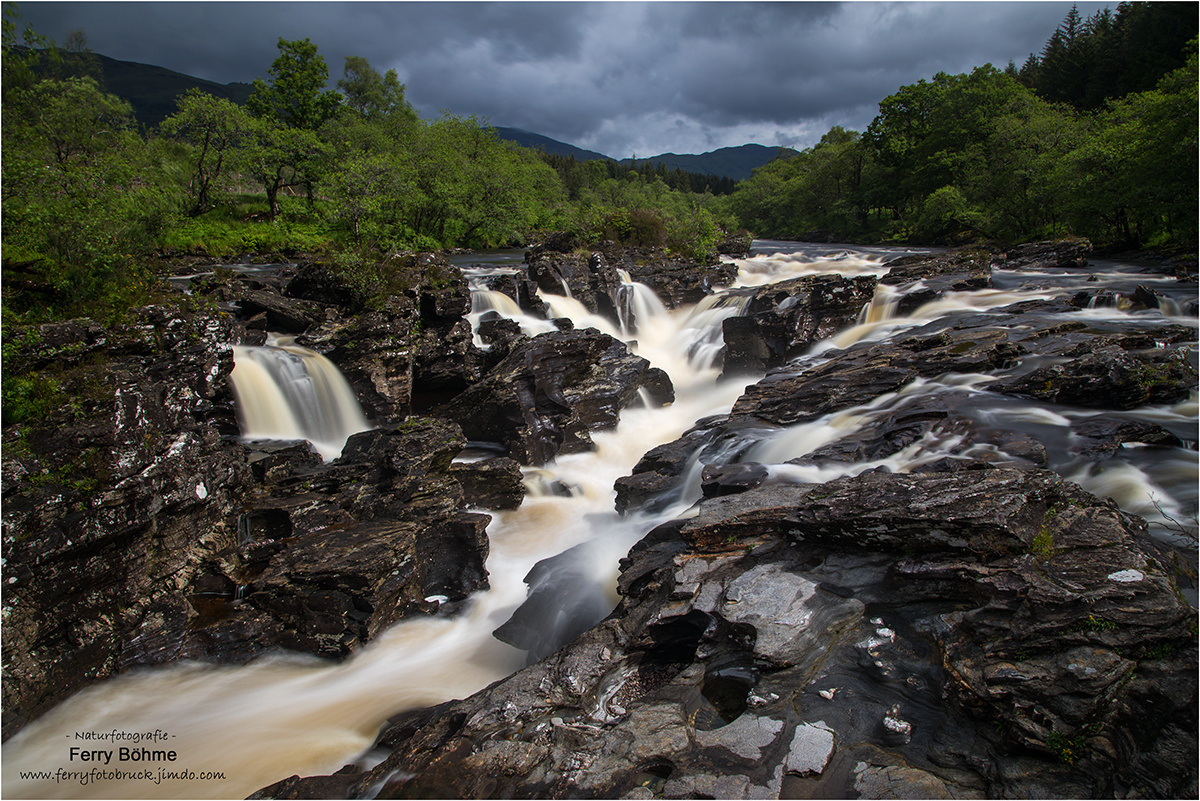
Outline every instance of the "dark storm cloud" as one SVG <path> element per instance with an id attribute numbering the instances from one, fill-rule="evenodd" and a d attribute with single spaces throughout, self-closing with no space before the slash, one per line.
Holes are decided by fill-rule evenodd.
<path id="1" fill-rule="evenodd" d="M 263 76 L 277 54 L 276 40 L 310 38 L 330 65 L 331 83 L 338 78 L 346 55 L 364 56 L 379 70 L 394 68 L 408 87 L 408 97 L 425 117 L 444 110 L 480 116 L 497 125 L 521 127 L 618 157 L 665 152 L 695 152 L 753 141 L 770 145 L 809 146 L 834 124 L 861 130 L 872 120 L 880 100 L 901 86 L 943 71 L 957 74 L 989 61 L 1000 66 L 1039 50 L 1072 5 L 1068 2 L 1008 3 L 649 3 L 227 2 L 47 3 L 21 3 L 20 12 L 37 30 L 63 42 L 69 31 L 83 28 L 94 51 L 116 58 L 149 63 L 220 82 L 246 81 Z M 1086 17 L 1105 4 L 1081 3 L 1080 12 Z"/>

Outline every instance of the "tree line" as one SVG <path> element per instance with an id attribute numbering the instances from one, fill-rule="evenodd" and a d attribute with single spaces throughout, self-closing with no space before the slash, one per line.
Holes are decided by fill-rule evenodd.
<path id="1" fill-rule="evenodd" d="M 935 244 L 987 239 L 1011 242 L 1067 235 L 1087 236 L 1100 244 L 1133 247 L 1196 242 L 1197 185 L 1197 61 L 1195 4 L 1121 4 L 1115 17 L 1104 12 L 1083 24 L 1074 8 L 1038 58 L 1031 58 L 1022 69 L 983 66 L 961 75 L 941 74 L 902 88 L 879 103 L 879 113 L 863 133 L 833 127 L 814 147 L 764 166 L 739 185 L 730 202 L 741 223 L 760 235 L 801 239 L 818 233 L 843 241 L 902 241 Z M 1109 65 L 1106 96 L 1095 96 L 1080 79 L 1102 60 Z"/>
<path id="2" fill-rule="evenodd" d="M 327 65 L 311 40 L 278 40 L 279 54 L 244 106 L 195 90 L 179 98 L 176 112 L 150 131 L 140 132 L 127 102 L 104 91 L 81 34 L 61 48 L 27 28 L 20 33 L 11 5 L 4 16 L 3 104 L 4 319 L 20 322 L 80 314 L 112 315 L 134 303 L 148 301 L 154 284 L 150 256 L 170 250 L 223 255 L 267 251 L 315 251 L 351 268 L 376 262 L 388 251 L 521 245 L 541 231 L 567 230 L 585 243 L 609 236 L 694 253 L 710 251 L 724 225 L 711 184 L 693 192 L 692 178 L 677 171 L 603 163 L 570 163 L 502 140 L 478 118 L 446 113 L 433 120 L 421 119 L 405 97 L 405 87 L 392 69 L 380 74 L 364 57 L 349 57 L 332 89 Z"/>

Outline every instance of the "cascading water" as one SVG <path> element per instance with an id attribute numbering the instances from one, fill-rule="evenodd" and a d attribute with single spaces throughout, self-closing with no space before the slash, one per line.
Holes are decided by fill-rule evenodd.
<path id="1" fill-rule="evenodd" d="M 265 658 L 243 667 L 174 666 L 121 677 L 79 693 L 20 732 L 3 748 L 6 765 L 61 765 L 67 740 L 77 731 L 166 731 L 179 758 L 172 768 L 223 773 L 222 779 L 106 782 L 24 781 L 6 770 L 3 791 L 9 797 L 243 797 L 285 776 L 329 773 L 353 761 L 371 762 L 367 751 L 384 720 L 400 711 L 466 696 L 522 666 L 526 655 L 491 636 L 528 597 L 523 578 L 538 562 L 584 545 L 587 558 L 562 567 L 570 581 L 589 580 L 611 604 L 618 558 L 658 523 L 687 514 L 699 494 L 699 475 L 703 465 L 749 460 L 766 465 L 773 481 L 817 482 L 878 467 L 901 471 L 945 455 L 961 443 L 953 432 L 925 436 L 884 459 L 839 463 L 804 464 L 803 457 L 907 404 L 938 395 L 984 423 L 1022 430 L 1046 444 L 1053 469 L 1138 511 L 1187 519 L 1196 511 L 1197 458 L 1188 448 L 1122 448 L 1110 459 L 1081 464 L 1070 456 L 1071 423 L 1093 413 L 987 392 L 987 376 L 958 373 L 915 382 L 898 391 L 798 426 L 747 431 L 698 451 L 683 484 L 647 510 L 620 517 L 613 509 L 613 481 L 627 474 L 646 450 L 679 437 L 699 419 L 728 412 L 751 379 L 718 381 L 721 320 L 744 310 L 746 296 L 728 292 L 711 296 L 695 308 L 638 312 L 636 352 L 671 374 L 677 399 L 669 408 L 626 408 L 617 429 L 593 434 L 596 451 L 567 455 L 526 474 L 533 490 L 518 510 L 494 513 L 488 529 L 490 590 L 477 594 L 457 617 L 409 620 L 390 629 L 340 665 L 290 655 Z M 805 359 L 894 335 L 951 314 L 976 315 L 996 306 L 1076 291 L 1086 276 L 1037 274 L 1037 290 L 1022 289 L 1016 273 L 998 275 L 996 291 L 953 293 L 906 316 L 895 316 L 892 296 L 884 298 L 880 315 L 867 314 L 854 336 L 818 344 Z M 819 255 L 811 248 L 790 253 L 780 244 L 775 254 L 741 262 L 744 286 L 819 272 L 851 275 L 887 272 L 880 253 Z M 1155 420 L 1195 446 L 1196 395 L 1188 402 L 1125 412 L 1128 417 Z M 576 299 L 542 293 L 551 313 L 623 337 L 615 325 L 587 312 Z M 534 319 L 483 295 L 474 312 L 493 311 L 532 326 Z M 1105 325 L 1131 319 L 1130 312 L 1110 308 L 1076 312 Z M 287 371 L 238 354 L 239 365 Z"/>
<path id="2" fill-rule="evenodd" d="M 247 440 L 308 440 L 326 461 L 338 458 L 349 435 L 370 429 L 356 397 L 340 372 L 328 359 L 313 351 L 296 345 L 287 338 L 275 338 L 265 346 L 234 346 L 235 366 L 231 376 L 231 384 L 236 398 L 243 437 Z"/>

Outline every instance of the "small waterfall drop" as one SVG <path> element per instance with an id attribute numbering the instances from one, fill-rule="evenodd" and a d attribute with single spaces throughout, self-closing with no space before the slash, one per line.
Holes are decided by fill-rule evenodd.
<path id="1" fill-rule="evenodd" d="M 326 461 L 338 458 L 349 435 L 371 428 L 355 395 L 337 368 L 327 359 L 314 351 L 293 344 L 289 338 L 279 338 L 263 346 L 234 346 L 235 367 L 231 374 L 231 383 L 236 399 L 243 438 L 250 440 L 308 440 Z"/>
<path id="2" fill-rule="evenodd" d="M 665 317 L 668 313 L 663 303 L 650 287 L 642 283 L 634 281 L 626 270 L 618 270 L 622 283 L 614 292 L 617 311 L 622 331 L 627 336 L 634 336 L 640 326 L 647 324 L 652 318 Z"/>

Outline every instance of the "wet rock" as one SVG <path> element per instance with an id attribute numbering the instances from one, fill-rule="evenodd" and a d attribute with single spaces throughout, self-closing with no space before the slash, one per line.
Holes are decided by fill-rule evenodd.
<path id="1" fill-rule="evenodd" d="M 1006 249 L 1003 255 L 1003 268 L 1011 270 L 1035 270 L 1065 268 L 1079 268 L 1087 265 L 1087 257 L 1093 250 L 1091 242 L 1082 238 L 1067 238 L 1019 245 Z"/>
<path id="2" fill-rule="evenodd" d="M 606 242 L 591 250 L 567 252 L 559 249 L 562 245 L 536 246 L 527 251 L 526 258 L 528 276 L 542 291 L 558 295 L 564 294 L 564 284 L 572 295 L 591 311 L 618 323 L 618 297 L 623 281 L 620 271 L 624 271 L 631 280 L 648 285 L 669 309 L 696 303 L 719 287 L 728 285 L 736 279 L 738 269 L 731 263 L 721 261 L 715 252 L 702 260 L 669 253 L 662 247 L 629 247 Z"/>
<path id="3" fill-rule="evenodd" d="M 520 506 L 526 492 L 520 465 L 514 460 L 504 457 L 496 457 L 478 461 L 454 463 L 448 472 L 462 485 L 465 499 L 468 505 L 491 509 L 514 509 Z"/>
<path id="4" fill-rule="evenodd" d="M 888 273 L 879 279 L 880 284 L 899 287 L 904 291 L 895 311 L 903 316 L 951 291 L 966 291 L 991 287 L 991 269 L 1004 258 L 992 248 L 971 246 L 938 253 L 903 256 L 887 261 Z M 920 289 L 913 287 L 918 281 L 922 282 Z"/>
<path id="5" fill-rule="evenodd" d="M 798 278 L 768 285 L 747 293 L 750 297 L 742 314 L 726 319 L 723 324 L 725 374 L 755 373 L 784 363 L 813 344 L 851 325 L 874 293 L 875 278 L 867 276 L 849 279 L 833 275 Z"/>
<path id="6" fill-rule="evenodd" d="M 196 622 L 180 635 L 180 650 L 191 658 L 221 661 L 244 661 L 274 647 L 340 659 L 394 623 L 409 616 L 435 614 L 488 586 L 485 564 L 489 548 L 485 532 L 489 516 L 465 512 L 466 499 L 450 463 L 466 443 L 457 427 L 445 420 L 410 418 L 406 423 L 352 435 L 338 460 L 266 483 L 251 506 L 238 517 L 238 548 L 217 554 L 215 567 L 241 588 L 220 615 Z"/>
<path id="7" fill-rule="evenodd" d="M 1079 438 L 1071 447 L 1072 452 L 1090 460 L 1101 460 L 1112 456 L 1126 443 L 1141 443 L 1151 445 L 1178 447 L 1183 444 L 1179 438 L 1159 425 L 1152 422 L 1103 416 L 1096 416 L 1073 422 L 1071 426 L 1072 433 Z"/>
<path id="8" fill-rule="evenodd" d="M 767 422 L 784 425 L 810 421 L 830 412 L 864 404 L 882 394 L 900 389 L 918 377 L 935 377 L 952 370 L 960 372 L 984 372 L 1010 365 L 1025 350 L 1019 345 L 1013 344 L 1002 329 L 941 330 L 924 336 L 920 330 L 899 341 L 854 347 L 840 358 L 831 360 L 798 374 L 779 373 L 749 387 L 733 408 L 733 415 L 751 415 Z"/>
<path id="9" fill-rule="evenodd" d="M 445 405 L 442 413 L 458 421 L 469 439 L 503 442 L 513 457 L 527 465 L 543 464 L 557 454 L 579 452 L 592 448 L 589 432 L 615 427 L 621 410 L 638 400 L 638 390 L 647 384 L 662 387 L 661 373 L 652 373 L 647 360 L 629 354 L 624 344 L 592 329 L 548 333 L 522 342 L 483 379 Z"/>
<path id="10" fill-rule="evenodd" d="M 324 307 L 332 306 L 350 308 L 357 305 L 361 305 L 364 300 L 355 289 L 343 280 L 333 274 L 327 266 L 317 263 L 306 262 L 297 266 L 295 274 L 287 283 L 284 292 L 288 297 L 312 301 Z"/>
<path id="11" fill-rule="evenodd" d="M 242 447 L 222 439 L 221 431 L 237 431 L 232 401 L 226 379 L 233 366 L 230 345 L 241 333 L 230 319 L 152 307 L 135 310 L 133 323 L 108 329 L 84 320 L 5 332 L 6 381 L 57 362 L 61 406 L 3 431 L 5 609 L 4 734 L 6 738 L 61 699 L 141 658 L 122 644 L 144 629 L 143 651 L 153 651 L 158 632 L 186 624 L 191 612 L 177 593 L 200 573 L 200 563 L 229 536 L 224 521 L 249 486 L 249 473 Z"/>
<path id="12" fill-rule="evenodd" d="M 531 663 L 554 652 L 594 625 L 611 611 L 612 603 L 604 589 L 596 584 L 592 576 L 596 556 L 592 545 L 584 544 L 538 562 L 523 579 L 529 587 L 528 597 L 506 622 L 494 631 L 494 637 L 527 652 Z"/>
<path id="13" fill-rule="evenodd" d="M 664 496 L 665 491 L 675 486 L 690 464 L 694 454 L 711 440 L 713 428 L 721 421 L 714 419 L 705 424 L 703 420 L 675 441 L 658 446 L 645 453 L 633 469 L 632 474 L 617 479 L 614 485 L 616 496 L 615 506 L 618 512 L 623 513 L 650 505 L 652 509 L 673 499 Z"/>
<path id="14" fill-rule="evenodd" d="M 746 491 L 762 484 L 768 478 L 768 471 L 763 465 L 754 463 L 738 463 L 729 465 L 717 466 L 705 465 L 701 475 L 701 490 L 705 498 L 722 496 Z"/>
<path id="15" fill-rule="evenodd" d="M 613 615 L 546 658 L 467 699 L 399 720 L 384 737 L 392 754 L 345 789 L 350 796 L 381 785 L 383 797 L 439 796 L 504 797 L 521 790 L 534 797 L 720 794 L 724 797 L 774 797 L 801 781 L 843 797 L 851 791 L 875 797 L 986 797 L 1000 794 L 1097 797 L 1123 788 L 1169 796 L 1194 784 L 1196 747 L 1181 736 L 1195 721 L 1195 687 L 1182 685 L 1179 699 L 1166 700 L 1161 680 L 1194 654 L 1188 627 L 1195 614 L 1175 597 L 1170 578 L 1138 549 L 1139 522 L 1049 472 L 994 469 L 946 476 L 863 475 L 821 485 L 764 487 L 704 501 L 696 517 L 659 528 L 622 563 L 622 601 Z M 287 782 L 288 797 L 311 797 L 322 791 L 321 778 Z M 1073 771 L 1060 761 L 1061 742 L 1079 743 Z M 1148 669 L 1145 679 L 1130 681 L 1134 661 Z M 1168 708 L 1185 722 L 1149 714 Z M 922 673 L 905 670 L 925 658 Z"/>
<path id="16" fill-rule="evenodd" d="M 1131 409 L 1154 403 L 1172 403 L 1185 399 L 1197 384 L 1197 372 L 1189 362 L 1186 348 L 1175 351 L 1131 352 L 1115 346 L 1097 348 L 1077 356 L 1067 363 L 1045 365 L 1022 377 L 994 382 L 989 388 L 995 391 L 1024 395 L 1057 403 L 1106 408 Z"/>
<path id="17" fill-rule="evenodd" d="M 252 318 L 258 315 L 264 315 L 265 326 L 268 330 L 291 334 L 301 334 L 324 319 L 324 312 L 319 305 L 301 300 L 288 299 L 276 291 L 264 290 L 244 290 L 236 300 L 242 315 L 246 318 Z"/>

